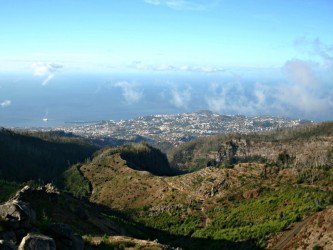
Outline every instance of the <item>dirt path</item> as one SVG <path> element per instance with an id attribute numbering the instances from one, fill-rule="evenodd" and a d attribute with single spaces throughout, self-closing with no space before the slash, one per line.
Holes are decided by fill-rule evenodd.
<path id="1" fill-rule="evenodd" d="M 285 232 L 275 245 L 275 246 L 272 247 L 271 250 L 279 250 L 283 249 L 287 246 L 297 233 L 299 233 L 303 227 L 305 225 L 314 218 L 316 214 L 314 214 L 308 217 L 304 220 L 303 221 L 294 223 L 293 228 Z"/>

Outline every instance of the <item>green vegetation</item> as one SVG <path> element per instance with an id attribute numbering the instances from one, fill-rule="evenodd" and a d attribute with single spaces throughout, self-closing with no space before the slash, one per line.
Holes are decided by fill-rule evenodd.
<path id="1" fill-rule="evenodd" d="M 333 202 L 333 193 L 313 189 L 309 189 L 297 187 L 290 187 L 277 190 L 266 190 L 262 196 L 257 199 L 235 202 L 229 205 L 211 210 L 208 214 L 213 222 L 207 227 L 197 231 L 191 236 L 196 237 L 219 239 L 224 239 L 234 241 L 253 239 L 257 241 L 260 246 L 265 245 L 265 236 L 273 234 L 281 231 L 287 227 L 292 223 L 301 219 L 305 216 L 322 209 Z"/>
<path id="2" fill-rule="evenodd" d="M 183 209 L 174 209 L 167 212 L 163 212 L 152 214 L 146 213 L 146 215 L 140 214 L 141 219 L 138 221 L 149 227 L 155 228 L 170 233 L 168 234 L 177 235 L 190 236 L 197 230 L 201 227 L 201 221 L 199 213 L 195 212 L 187 213 L 187 210 Z"/>
<path id="3" fill-rule="evenodd" d="M 38 134 L 35 137 L 33 133 L 18 133 L 4 129 L 0 129 L 0 178 L 12 181 L 22 182 L 31 180 L 35 180 L 45 182 L 52 182 L 57 184 L 61 184 L 61 175 L 69 166 L 90 157 L 92 153 L 97 149 L 77 139 L 56 137 L 46 134 Z"/>
<path id="4" fill-rule="evenodd" d="M 22 185 L 17 184 L 17 183 L 4 180 L 0 180 L 0 203 L 7 201 L 9 199 L 16 194 L 16 192 L 20 189 Z"/>
<path id="5" fill-rule="evenodd" d="M 166 155 L 159 150 L 145 143 L 141 143 L 137 144 L 132 144 L 124 146 L 120 154 L 122 159 L 126 160 L 128 165 L 132 168 L 138 170 L 145 170 L 150 172 L 156 175 L 172 175 L 172 170 L 169 165 Z"/>
<path id="6" fill-rule="evenodd" d="M 320 210 L 333 203 L 333 193 L 312 188 L 292 187 L 292 186 L 275 190 L 268 189 L 264 190 L 261 196 L 255 199 L 246 200 L 241 198 L 231 203 L 228 202 L 223 205 L 214 207 L 206 211 L 206 216 L 202 211 L 190 206 L 168 206 L 159 212 L 145 209 L 133 211 L 129 214 L 137 214 L 135 221 L 142 223 L 146 226 L 160 230 L 172 235 L 185 236 L 190 237 L 194 240 L 196 238 L 215 240 L 225 240 L 228 242 L 250 241 L 255 243 L 257 249 L 265 246 L 267 237 L 282 231 L 287 228 L 294 222 L 298 221 L 311 214 Z M 210 221 L 205 226 L 205 220 Z"/>
<path id="7" fill-rule="evenodd" d="M 74 165 L 64 172 L 64 189 L 74 195 L 74 197 L 80 198 L 87 197 L 88 197 L 91 192 L 91 188 L 90 183 L 82 174 L 80 170 L 81 164 L 77 164 L 75 165 Z"/>
<path id="8" fill-rule="evenodd" d="M 277 158 L 277 165 L 281 167 L 285 167 L 284 168 L 288 167 L 292 165 L 295 159 L 295 157 L 294 156 L 290 156 L 286 150 L 282 151 L 284 152 L 279 153 L 278 157 Z"/>

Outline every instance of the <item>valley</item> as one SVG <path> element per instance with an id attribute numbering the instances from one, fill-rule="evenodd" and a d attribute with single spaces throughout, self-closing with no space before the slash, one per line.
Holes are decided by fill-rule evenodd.
<path id="1" fill-rule="evenodd" d="M 37 214 L 36 220 L 33 225 L 39 233 L 50 235 L 48 229 L 55 223 L 69 225 L 75 233 L 81 236 L 86 249 L 263 249 L 310 249 L 314 247 L 331 248 L 331 232 L 333 197 L 333 124 L 329 122 L 315 124 L 309 123 L 294 127 L 251 133 L 231 133 L 200 137 L 181 144 L 168 150 L 166 154 L 145 142 L 99 148 L 91 146 L 83 139 L 76 136 L 70 138 L 67 134 L 44 132 L 15 132 L 2 129 L 2 141 L 3 149 L 8 151 L 7 155 L 16 154 L 18 159 L 25 157 L 27 163 L 21 167 L 37 178 L 25 179 L 22 176 L 15 180 L 15 175 L 8 175 L 8 167 L 14 166 L 15 161 L 8 165 L 9 160 L 0 162 L 2 182 L 0 192 L 1 200 L 5 202 L 24 186 L 29 184 L 30 188 L 22 191 L 21 200 L 30 204 Z M 44 154 L 55 147 L 65 148 L 69 145 L 71 149 L 74 165 L 64 161 L 53 165 L 54 171 L 47 175 L 37 170 L 49 163 L 37 161 L 36 155 Z M 50 190 L 57 190 L 55 195 L 43 193 L 43 178 L 54 183 L 58 187 Z M 16 235 L 17 243 L 12 239 L 12 244 L 19 244 L 20 235 Z M 61 159 L 63 153 L 59 150 L 57 158 Z M 75 155 L 85 158 L 78 159 L 75 163 Z M 61 173 L 61 177 L 52 173 Z M 25 229 L 29 233 L 30 227 Z"/>

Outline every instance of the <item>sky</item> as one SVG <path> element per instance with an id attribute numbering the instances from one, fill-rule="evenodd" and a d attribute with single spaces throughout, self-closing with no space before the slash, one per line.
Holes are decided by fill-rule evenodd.
<path id="1" fill-rule="evenodd" d="M 120 71 L 132 67 L 143 70 L 189 69 L 207 71 L 216 71 L 232 67 L 281 67 L 287 61 L 295 58 L 322 60 L 319 54 L 314 57 L 310 54 L 316 52 L 311 43 L 317 43 L 321 50 L 332 50 L 333 34 L 331 25 L 333 21 L 333 2 L 329 0 L 158 0 L 126 0 L 122 1 L 96 0 L 51 0 L 47 1 L 33 0 L 16 0 L 10 1 L 2 0 L 0 11 L 0 63 L 2 70 L 27 70 L 38 63 L 58 64 L 69 70 L 81 69 L 94 71 L 113 70 Z"/>
<path id="2" fill-rule="evenodd" d="M 330 111 L 333 107 L 333 0 L 113 0 L 10 0 L 0 0 L 0 73 L 30 74 L 40 81 L 42 87 L 50 84 L 57 76 L 74 73 L 111 74 L 121 73 L 130 74 L 154 74 L 159 71 L 165 74 L 190 73 L 195 79 L 198 74 L 233 75 L 233 79 L 210 82 L 208 88 L 215 99 L 205 100 L 211 110 L 219 112 L 247 112 L 251 114 L 268 113 L 271 108 L 282 115 L 294 115 L 290 110 L 300 110 L 296 114 L 311 118 L 326 119 L 333 119 Z M 124 98 L 134 97 L 134 103 L 144 99 L 144 92 L 125 78 L 113 84 L 124 91 Z M 191 101 L 191 83 L 184 87 L 173 87 L 170 91 L 178 104 Z M 11 99 L 3 97 L 0 101 L 1 108 L 8 108 L 14 103 Z M 244 78 L 253 78 L 251 95 L 247 93 Z M 229 99 L 231 91 L 241 97 L 235 104 Z M 268 83 L 267 77 L 276 78 L 273 83 Z"/>

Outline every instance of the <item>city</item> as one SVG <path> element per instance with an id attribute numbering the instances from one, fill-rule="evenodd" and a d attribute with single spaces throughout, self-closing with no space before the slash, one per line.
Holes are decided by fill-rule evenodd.
<path id="1" fill-rule="evenodd" d="M 144 140 L 153 144 L 160 143 L 168 143 L 175 146 L 194 138 L 225 133 L 249 133 L 263 131 L 267 131 L 276 129 L 296 126 L 310 121 L 280 117 L 267 116 L 247 117 L 243 115 L 222 115 L 208 111 L 200 111 L 191 113 L 156 115 L 146 116 L 128 120 L 108 121 L 103 121 L 93 124 L 78 124 L 75 126 L 53 128 L 52 131 L 59 131 L 59 130 L 86 138 L 90 140 L 101 140 L 105 142 L 104 145 L 109 144 L 114 145 L 120 142 L 129 142 L 138 140 Z"/>

